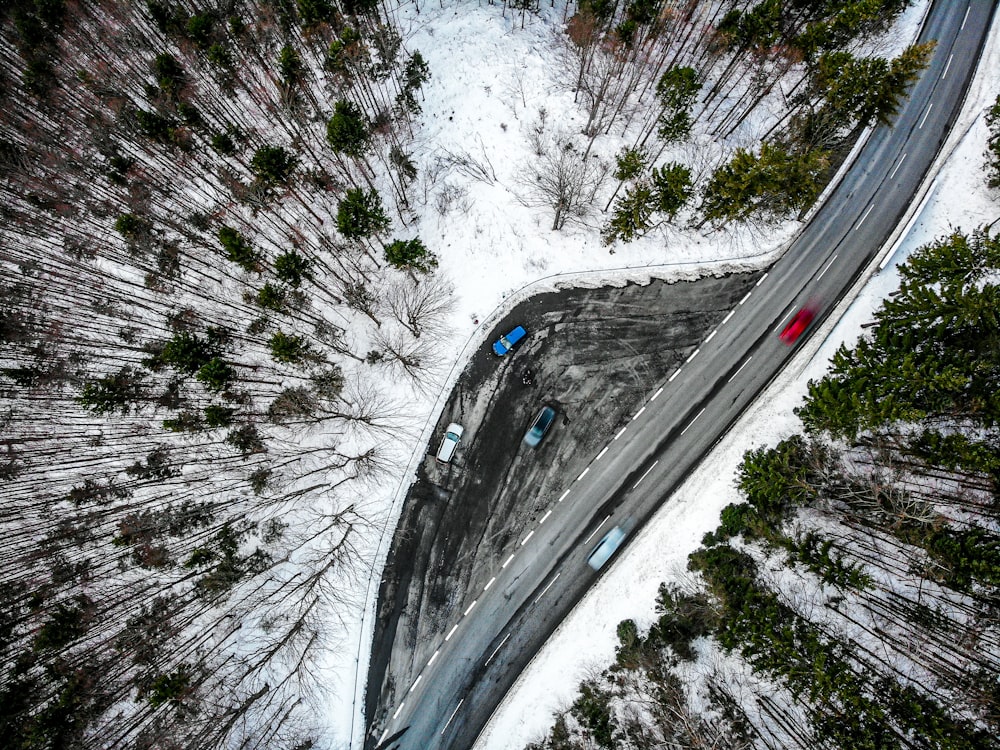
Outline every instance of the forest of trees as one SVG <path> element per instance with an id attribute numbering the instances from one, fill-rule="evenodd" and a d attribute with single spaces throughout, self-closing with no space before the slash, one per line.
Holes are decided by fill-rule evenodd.
<path id="1" fill-rule="evenodd" d="M 427 355 L 450 300 L 445 280 L 420 278 L 434 267 L 434 255 L 407 231 L 407 186 L 413 177 L 407 149 L 429 71 L 418 50 L 405 50 L 391 10 L 368 0 L 339 4 L 324 0 L 138 3 L 25 0 L 5 5 L 0 65 L 1 299 L 0 304 L 3 520 L 1 731 L 5 747 L 308 747 L 322 734 L 325 653 L 347 647 L 338 616 L 361 605 L 352 580 L 367 578 L 372 532 L 386 521 L 361 490 L 399 471 L 385 437 L 410 424 L 406 411 L 377 381 L 389 375 L 423 389 L 435 365 Z"/>
<path id="2" fill-rule="evenodd" d="M 391 520 L 369 490 L 398 478 L 418 430 L 400 391 L 422 397 L 440 384 L 442 365 L 435 354 L 453 298 L 432 243 L 413 230 L 424 213 L 456 210 L 448 183 L 416 189 L 431 148 L 416 139 L 432 69 L 405 41 L 400 18 L 421 6 L 362 0 L 11 0 L 0 7 L 0 478 L 4 548 L 0 580 L 0 735 L 17 748 L 99 746 L 103 748 L 310 747 L 323 736 L 329 687 L 321 667 L 327 653 L 357 646 L 342 642 L 373 565 L 373 539 Z M 814 200 L 840 154 L 864 124 L 888 118 L 931 49 L 913 46 L 894 59 L 864 55 L 862 43 L 885 31 L 907 4 L 904 0 L 753 1 L 586 0 L 518 10 L 547 14 L 571 55 L 571 84 L 586 125 L 571 131 L 539 114 L 526 182 L 512 190 L 524 204 L 553 212 L 553 230 L 606 206 L 599 233 L 611 247 L 670 224 L 711 225 L 792 217 Z M 768 115 L 765 143 L 738 148 L 740 129 L 781 86 L 789 106 Z M 436 163 L 469 180 L 497 181 L 490 162 L 454 152 Z M 715 150 L 695 164 L 675 150 L 696 132 L 711 138 Z M 613 158 L 597 157 L 602 136 L 615 132 L 633 144 Z M 474 6 L 517 31 L 506 6 Z"/>
<path id="3" fill-rule="evenodd" d="M 901 287 L 877 309 L 874 326 L 851 348 L 841 346 L 824 377 L 810 383 L 807 400 L 797 411 L 805 433 L 746 453 L 736 479 L 743 502 L 725 507 L 718 526 L 687 559 L 692 578 L 661 585 L 655 623 L 642 634 L 631 619 L 618 625 L 617 662 L 601 675 L 582 684 L 577 699 L 534 750 L 689 747 L 986 749 L 1000 747 L 1000 490 L 1000 283 L 1000 235 L 984 227 L 969 234 L 957 231 L 917 250 L 899 269 Z"/>

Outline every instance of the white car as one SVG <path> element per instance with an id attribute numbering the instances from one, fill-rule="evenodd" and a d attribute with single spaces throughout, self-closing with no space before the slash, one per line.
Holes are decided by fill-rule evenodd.
<path id="1" fill-rule="evenodd" d="M 456 423 L 450 423 L 447 428 L 436 456 L 437 461 L 444 463 L 450 462 L 463 434 L 463 427 Z"/>

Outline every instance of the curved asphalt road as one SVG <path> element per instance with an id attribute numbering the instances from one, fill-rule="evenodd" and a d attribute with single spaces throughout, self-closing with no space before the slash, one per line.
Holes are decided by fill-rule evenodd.
<path id="1" fill-rule="evenodd" d="M 459 615 L 413 683 L 395 691 L 400 698 L 384 726 L 373 728 L 365 746 L 419 750 L 471 748 L 495 707 L 528 662 L 596 578 L 585 560 L 602 534 L 616 524 L 634 530 L 647 520 L 791 357 L 791 351 L 776 336 L 793 313 L 807 304 L 818 306 L 820 320 L 864 270 L 904 214 L 959 111 L 991 21 L 994 3 L 980 1 L 936 0 L 928 16 L 920 40 L 937 39 L 937 49 L 892 127 L 876 129 L 851 169 L 795 243 L 691 357 L 652 397 L 579 477 L 566 477 L 566 491 L 518 545 L 482 591 L 470 591 Z"/>

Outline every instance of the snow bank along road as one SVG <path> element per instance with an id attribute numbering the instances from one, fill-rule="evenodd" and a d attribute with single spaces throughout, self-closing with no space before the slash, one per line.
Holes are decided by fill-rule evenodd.
<path id="1" fill-rule="evenodd" d="M 929 12 L 920 40 L 938 40 L 930 65 L 915 85 L 892 128 L 877 128 L 840 184 L 786 254 L 757 283 L 664 384 L 651 384 L 650 398 L 578 476 L 566 478 L 565 490 L 517 544 L 481 590 L 469 591 L 460 612 L 412 683 L 397 690 L 398 703 L 386 712 L 387 721 L 366 739 L 366 747 L 424 750 L 449 748 L 469 750 L 499 701 L 540 646 L 597 577 L 585 560 L 601 535 L 616 524 L 635 530 L 649 517 L 791 356 L 792 349 L 779 341 L 778 334 L 794 313 L 806 305 L 817 307 L 820 321 L 872 260 L 908 207 L 958 112 L 976 64 L 994 9 L 993 3 L 937 0 Z"/>

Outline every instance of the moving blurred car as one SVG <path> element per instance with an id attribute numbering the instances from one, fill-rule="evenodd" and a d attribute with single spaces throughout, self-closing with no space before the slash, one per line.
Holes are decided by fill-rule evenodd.
<path id="1" fill-rule="evenodd" d="M 788 345 L 793 345 L 814 319 L 815 315 L 815 311 L 810 307 L 802 307 L 795 315 L 782 331 L 779 336 L 781 341 Z"/>
<path id="2" fill-rule="evenodd" d="M 526 336 L 526 331 L 522 326 L 518 326 L 506 334 L 501 336 L 492 346 L 494 353 L 498 356 L 503 356 L 509 351 L 522 339 Z"/>
<path id="3" fill-rule="evenodd" d="M 464 431 L 462 426 L 456 423 L 450 423 L 447 427 L 443 438 L 436 456 L 437 461 L 444 463 L 448 463 L 456 450 Z"/>
<path id="4" fill-rule="evenodd" d="M 531 447 L 536 447 L 541 441 L 549 429 L 557 412 L 551 406 L 545 405 L 536 416 L 524 437 L 524 442 Z"/>
<path id="5" fill-rule="evenodd" d="M 620 526 L 616 526 L 604 535 L 587 560 L 588 565 L 595 570 L 599 570 L 615 552 L 621 544 L 627 534 Z"/>

